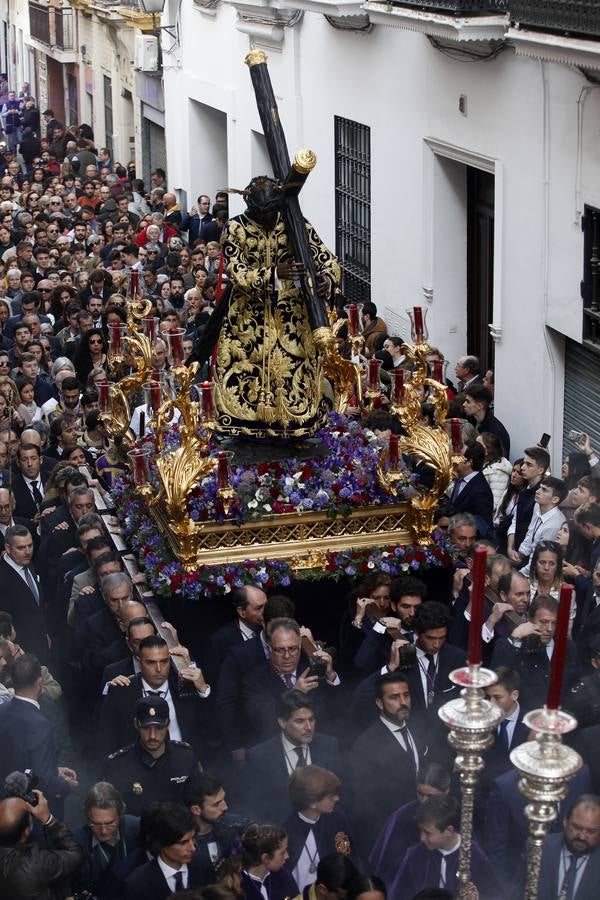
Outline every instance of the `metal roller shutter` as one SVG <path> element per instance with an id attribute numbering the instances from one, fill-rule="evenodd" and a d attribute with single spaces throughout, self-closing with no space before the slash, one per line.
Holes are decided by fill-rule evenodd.
<path id="1" fill-rule="evenodd" d="M 571 430 L 587 432 L 591 438 L 592 445 L 597 453 L 600 449 L 600 354 L 573 341 L 567 341 L 565 361 L 565 384 L 563 440 L 563 453 L 566 454 L 578 448 L 567 437 Z"/>

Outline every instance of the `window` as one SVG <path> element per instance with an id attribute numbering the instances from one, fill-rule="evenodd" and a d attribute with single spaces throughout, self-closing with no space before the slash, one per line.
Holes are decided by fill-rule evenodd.
<path id="1" fill-rule="evenodd" d="M 112 83 L 111 78 L 103 75 L 104 89 L 105 123 L 105 146 L 109 151 L 111 159 L 113 158 L 113 117 L 112 94 Z"/>
<path id="2" fill-rule="evenodd" d="M 336 251 L 342 270 L 342 290 L 347 302 L 366 302 L 371 300 L 371 205 L 370 158 L 370 128 L 353 121 L 335 116 L 335 175 Z"/>
<path id="3" fill-rule="evenodd" d="M 587 205 L 586 204 L 582 220 L 583 242 L 583 278 L 581 282 L 581 295 L 583 299 L 584 314 L 583 337 L 585 341 L 590 341 L 596 345 L 600 344 L 600 210 Z"/>

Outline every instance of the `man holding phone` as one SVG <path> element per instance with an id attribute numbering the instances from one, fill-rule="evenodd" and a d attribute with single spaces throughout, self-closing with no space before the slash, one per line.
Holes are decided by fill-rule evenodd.
<path id="1" fill-rule="evenodd" d="M 535 497 L 538 486 L 544 477 L 550 463 L 550 455 L 544 448 L 537 446 L 524 449 L 521 473 L 526 485 L 519 495 L 511 523 L 508 530 L 507 553 L 508 557 L 515 562 L 522 563 L 522 559 L 518 551 L 521 544 L 525 538 L 534 513 Z"/>

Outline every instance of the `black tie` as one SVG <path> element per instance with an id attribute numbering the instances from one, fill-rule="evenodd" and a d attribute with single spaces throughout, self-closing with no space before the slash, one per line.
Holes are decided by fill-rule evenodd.
<path id="1" fill-rule="evenodd" d="M 43 502 L 43 498 L 42 494 L 39 489 L 37 480 L 32 482 L 31 483 L 31 490 L 34 501 L 37 507 L 39 508 Z"/>
<path id="2" fill-rule="evenodd" d="M 174 876 L 175 886 L 175 891 L 180 891 L 184 889 L 183 878 L 183 874 L 181 871 L 177 871 Z"/>
<path id="3" fill-rule="evenodd" d="M 411 740 L 411 736 L 407 726 L 402 727 L 395 730 L 402 735 L 406 750 L 409 766 L 414 774 L 416 774 L 416 763 Z"/>
<path id="4" fill-rule="evenodd" d="M 431 690 L 433 690 L 434 683 L 436 674 L 436 664 L 433 655 L 429 654 L 425 654 L 426 658 L 428 661 L 427 673 L 429 685 Z"/>
<path id="5" fill-rule="evenodd" d="M 499 729 L 499 740 L 504 750 L 509 751 L 510 749 L 510 744 L 508 732 L 508 720 L 504 719 L 500 724 Z"/>
<path id="6" fill-rule="evenodd" d="M 303 746 L 297 746 L 293 748 L 298 757 L 298 761 L 296 765 L 296 768 L 306 767 L 306 762 L 304 750 Z"/>
<path id="7" fill-rule="evenodd" d="M 573 854 L 570 854 L 570 863 L 566 869 L 560 891 L 558 896 L 558 900 L 573 900 L 576 878 L 578 857 Z"/>

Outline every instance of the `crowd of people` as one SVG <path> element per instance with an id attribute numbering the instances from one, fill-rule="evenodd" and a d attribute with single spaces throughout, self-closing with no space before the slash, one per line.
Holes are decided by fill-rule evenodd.
<path id="1" fill-rule="evenodd" d="M 95 507 L 124 466 L 109 442 L 98 411 L 98 385 L 107 379 L 107 329 L 124 320 L 131 271 L 138 272 L 139 294 L 151 300 L 162 330 L 184 326 L 186 359 L 208 324 L 224 275 L 219 238 L 227 219 L 227 194 L 201 195 L 191 211 L 182 211 L 161 170 L 153 171 L 151 188 L 95 144 L 91 128 L 66 129 L 49 109 L 39 112 L 26 84 L 20 92 L 8 92 L 0 112 L 6 143 L 0 150 L 0 733 L 0 894 L 8 898 L 98 897 L 102 900 L 199 900 L 385 900 L 442 900 L 456 896 L 460 835 L 460 795 L 452 752 L 437 710 L 458 693 L 449 673 L 465 664 L 470 615 L 471 565 L 476 547 L 487 549 L 486 620 L 482 629 L 485 662 L 498 676 L 487 695 L 504 713 L 477 785 L 471 880 L 482 900 L 508 900 L 521 895 L 526 872 L 527 819 L 509 752 L 530 737 L 523 716 L 544 705 L 561 584 L 575 585 L 562 704 L 578 717 L 579 728 L 569 737 L 585 762 L 571 782 L 545 845 L 539 900 L 595 900 L 600 872 L 600 769 L 595 743 L 600 737 L 600 461 L 586 434 L 558 474 L 550 474 L 550 454 L 542 442 L 512 449 L 509 433 L 493 411 L 493 371 L 483 372 L 476 356 L 461 357 L 447 386 L 451 416 L 461 420 L 462 457 L 455 480 L 438 506 L 435 536 L 450 548 L 453 561 L 441 578 L 391 577 L 380 570 L 350 584 L 335 648 L 315 650 L 299 604 L 253 585 L 230 594 L 230 622 L 189 636 L 150 615 L 142 575 L 131 578 L 115 542 L 116 524 Z M 383 384 L 396 367 L 411 368 L 372 302 L 361 308 L 365 354 L 381 359 Z M 376 441 L 402 428 L 386 409 L 385 394 L 378 408 L 359 414 Z M 159 337 L 154 346 L 152 366 L 159 374 L 168 370 L 166 343 Z M 437 428 L 435 408 L 422 392 L 423 422 Z M 428 469 L 408 459 L 405 464 L 427 485 Z M 327 589 L 317 585 L 318 603 L 327 603 Z M 432 347 L 431 362 L 444 357 Z"/>

